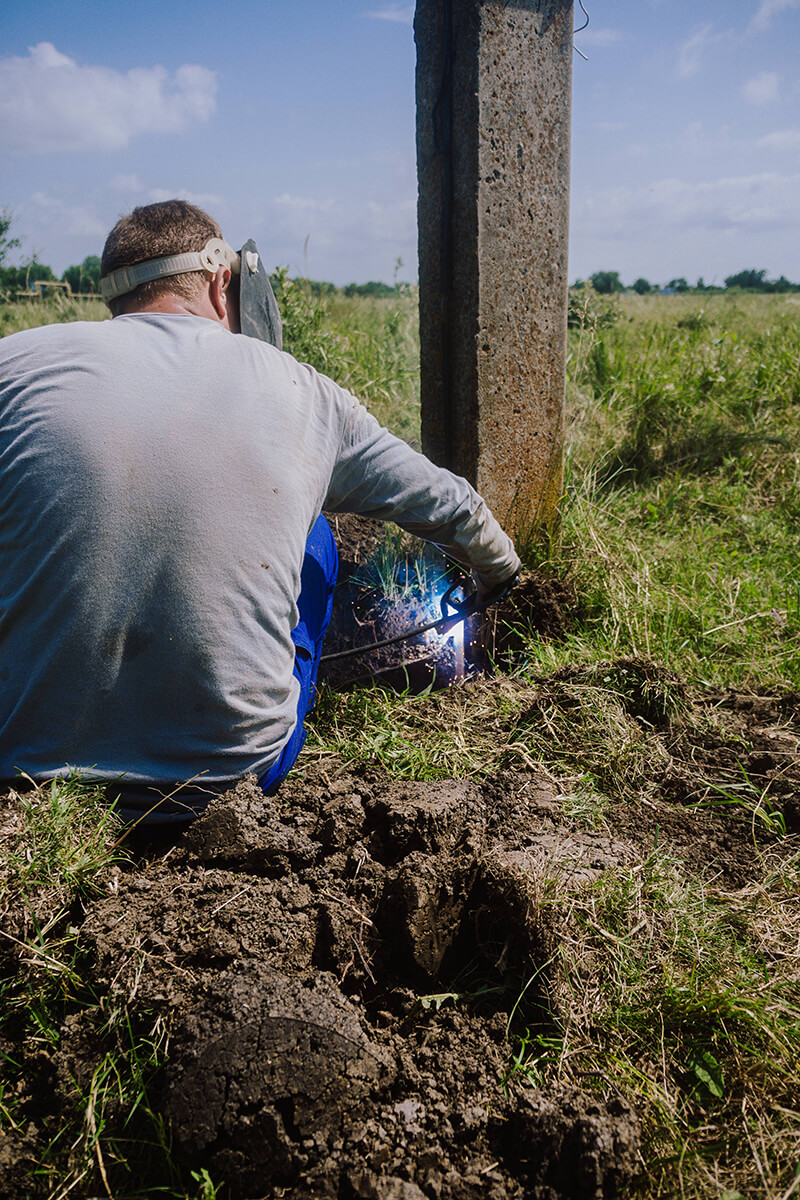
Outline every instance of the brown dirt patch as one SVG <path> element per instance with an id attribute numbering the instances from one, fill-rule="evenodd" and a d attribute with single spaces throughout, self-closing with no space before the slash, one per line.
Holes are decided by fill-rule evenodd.
<path id="1" fill-rule="evenodd" d="M 666 797 L 683 804 L 702 803 L 724 807 L 743 795 L 760 797 L 763 811 L 780 813 L 788 832 L 800 834 L 800 695 L 794 694 L 728 692 L 709 691 L 695 698 L 695 719 L 693 726 L 680 730 L 670 744 L 671 765 L 663 786 Z"/>
<path id="2" fill-rule="evenodd" d="M 232 1196 L 433 1198 L 611 1196 L 636 1167 L 637 1119 L 623 1100 L 566 1089 L 546 1095 L 503 1088 L 510 1015 L 533 962 L 544 963 L 554 933 L 535 913 L 536 877 L 556 853 L 579 873 L 598 869 L 600 859 L 630 852 L 621 842 L 595 843 L 585 868 L 587 843 L 560 834 L 556 800 L 546 780 L 512 775 L 483 787 L 467 783 L 401 784 L 369 773 L 290 783 L 279 800 L 265 798 L 249 780 L 218 800 L 170 852 L 110 878 L 108 895 L 89 905 L 80 925 L 84 975 L 95 994 L 170 1027 L 170 1050 L 156 1096 L 180 1161 L 205 1164 Z M 57 1048 L 15 1047 L 30 1062 L 28 1110 L 38 1129 L 52 1129 L 92 1078 L 107 1048 L 78 1007 L 65 1017 Z M 23 1169 L 39 1147 L 30 1126 L 5 1152 L 20 1182 L 14 1196 L 39 1194 Z M 524 1014 L 546 1020 L 548 973 Z M 481 995 L 458 1003 L 440 993 L 470 986 L 468 978 L 481 978 Z"/>
<path id="3" fill-rule="evenodd" d="M 501 772 L 482 782 L 399 783 L 371 770 L 331 776 L 315 767 L 270 799 L 247 780 L 216 801 L 173 848 L 109 876 L 107 895 L 68 917 L 79 924 L 84 978 L 95 995 L 169 1029 L 169 1055 L 150 1098 L 164 1115 L 178 1162 L 205 1165 L 230 1197 L 348 1197 L 354 1200 L 612 1197 L 637 1169 L 639 1132 L 636 1114 L 612 1088 L 596 1094 L 565 1087 L 544 1093 L 506 1084 L 509 1036 L 527 1026 L 547 1030 L 566 1015 L 563 982 L 554 973 L 552 948 L 559 936 L 559 906 L 540 904 L 544 882 L 556 878 L 562 900 L 609 869 L 634 865 L 647 856 L 656 837 L 699 874 L 736 883 L 753 878 L 752 829 L 722 810 L 686 808 L 654 790 L 644 805 L 616 804 L 603 831 L 582 830 L 567 820 L 553 782 L 529 772 Z M 91 1081 L 108 1047 L 79 1005 L 66 1009 L 58 1044 L 5 1047 L 26 1064 L 28 1121 L 0 1143 L 8 1197 L 39 1196 L 30 1171 L 43 1143 Z M 735 727 L 769 738 L 767 717 L 781 714 L 781 703 L 749 706 L 727 696 L 719 701 Z M 19 952 L 5 958 L 4 974 L 32 969 Z M 514 1006 L 534 970 L 523 1012 Z M 3 827 L 14 835 L 13 804 Z M 689 755 L 688 734 L 674 743 Z"/>

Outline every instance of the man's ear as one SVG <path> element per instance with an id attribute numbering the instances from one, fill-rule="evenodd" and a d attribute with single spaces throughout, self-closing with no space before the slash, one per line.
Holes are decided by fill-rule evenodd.
<path id="1" fill-rule="evenodd" d="M 230 306 L 231 297 L 229 291 L 232 276 L 230 269 L 226 267 L 219 267 L 216 273 L 209 281 L 209 298 L 212 306 L 220 322 L 230 328 L 230 321 L 231 317 Z"/>

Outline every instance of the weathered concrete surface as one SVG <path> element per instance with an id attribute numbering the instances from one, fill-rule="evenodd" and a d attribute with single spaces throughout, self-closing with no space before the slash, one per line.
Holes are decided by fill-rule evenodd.
<path id="1" fill-rule="evenodd" d="M 417 51 L 417 124 L 423 449 L 433 460 L 471 479 L 511 535 L 525 541 L 541 524 L 551 525 L 560 491 L 565 368 L 572 32 L 573 0 L 418 0 L 415 19 Z"/>

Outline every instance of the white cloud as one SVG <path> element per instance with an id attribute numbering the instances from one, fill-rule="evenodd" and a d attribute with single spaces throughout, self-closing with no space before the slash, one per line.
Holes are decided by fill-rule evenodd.
<path id="1" fill-rule="evenodd" d="M 206 210 L 210 211 L 214 217 L 224 205 L 224 200 L 219 195 L 212 193 L 200 193 L 180 188 L 165 189 L 161 188 L 150 188 L 147 194 L 148 202 L 155 203 L 175 199 L 181 199 Z"/>
<path id="2" fill-rule="evenodd" d="M 746 100 L 755 105 L 762 105 L 777 102 L 779 98 L 779 75 L 775 72 L 765 71 L 747 81 L 742 90 Z"/>
<path id="3" fill-rule="evenodd" d="M 699 71 L 704 53 L 712 40 L 711 35 L 712 25 L 708 23 L 697 28 L 681 46 L 678 61 L 678 74 L 685 77 L 691 76 Z"/>
<path id="4" fill-rule="evenodd" d="M 765 32 L 770 28 L 774 17 L 789 9 L 800 7 L 800 0 L 760 0 L 759 6 L 749 26 L 751 32 Z"/>
<path id="5" fill-rule="evenodd" d="M 597 29 L 587 28 L 576 33 L 576 41 L 580 42 L 581 46 L 593 46 L 603 48 L 619 45 L 630 37 L 625 31 L 608 28 Z"/>
<path id="6" fill-rule="evenodd" d="M 129 173 L 127 174 L 123 173 L 114 175 L 109 182 L 109 186 L 111 190 L 122 194 L 133 194 L 140 193 L 145 190 L 145 186 L 137 174 Z"/>
<path id="7" fill-rule="evenodd" d="M 33 204 L 45 222 L 45 227 L 57 226 L 62 236 L 72 237 L 105 238 L 108 228 L 100 219 L 92 206 L 71 204 L 58 197 L 42 191 L 37 191 L 30 196 Z M 39 223 L 34 215 L 33 223 L 38 227 Z"/>
<path id="8" fill-rule="evenodd" d="M 414 197 L 379 199 L 366 197 L 353 201 L 351 197 L 335 196 L 314 197 L 284 193 L 272 199 L 263 240 L 257 228 L 252 234 L 264 242 L 264 252 L 273 256 L 274 261 L 288 264 L 291 270 L 321 278 L 334 278 L 343 283 L 353 279 L 381 278 L 391 280 L 395 259 L 401 254 L 407 266 L 405 277 L 413 274 L 416 255 L 416 202 Z"/>
<path id="9" fill-rule="evenodd" d="M 413 24 L 414 9 L 414 5 L 402 5 L 394 4 L 382 9 L 365 12 L 363 16 L 370 19 L 376 19 L 408 24 Z"/>
<path id="10" fill-rule="evenodd" d="M 415 199 L 407 199 L 384 204 L 376 202 L 368 202 L 365 207 L 365 227 L 368 237 L 374 242 L 382 243 L 391 247 L 396 246 L 399 241 L 415 240 L 417 229 L 417 205 Z"/>
<path id="11" fill-rule="evenodd" d="M 795 127 L 790 129 L 775 131 L 760 138 L 757 143 L 759 148 L 783 152 L 800 151 L 800 128 Z"/>
<path id="12" fill-rule="evenodd" d="M 341 224 L 344 216 L 343 206 L 332 198 L 321 199 L 293 195 L 289 193 L 283 193 L 274 198 L 278 219 L 285 234 L 301 239 L 313 233 L 326 239 L 326 231 L 333 226 Z"/>
<path id="13" fill-rule="evenodd" d="M 164 67 L 136 68 L 124 73 L 102 66 L 83 66 L 57 50 L 51 43 L 43 42 L 29 49 L 28 57 L 8 57 L 0 60 L 0 145 L 20 154 L 122 150 L 138 133 L 181 132 L 194 122 L 206 120 L 216 109 L 216 73 L 200 65 L 183 65 L 171 75 Z"/>
<path id="14" fill-rule="evenodd" d="M 688 38 L 680 45 L 677 63 L 677 74 L 682 77 L 694 76 L 706 67 L 710 55 L 718 54 L 736 45 L 740 36 L 732 29 L 726 29 L 719 32 L 713 32 L 714 27 L 710 21 L 704 24 L 696 26 Z"/>
<path id="15" fill-rule="evenodd" d="M 416 236 L 416 200 L 412 197 L 394 200 L 384 203 L 366 199 L 355 203 L 329 197 L 320 199 L 283 193 L 275 198 L 274 202 L 283 231 L 299 238 L 312 234 L 324 238 L 327 244 L 338 242 L 345 244 L 363 238 L 374 241 L 388 241 L 394 243 Z"/>
<path id="16" fill-rule="evenodd" d="M 200 207 L 211 211 L 213 215 L 225 207 L 225 200 L 217 193 L 202 193 L 179 187 L 154 187 L 147 184 L 135 173 L 126 174 L 122 173 L 112 177 L 109 182 L 109 190 L 124 196 L 131 202 L 146 203 L 154 203 L 177 198 L 185 200 Z"/>
<path id="17" fill-rule="evenodd" d="M 800 185 L 800 173 L 784 174 L 767 172 L 748 176 L 726 177 L 699 183 L 670 178 L 635 188 L 617 187 L 596 192 L 578 206 L 577 218 L 607 232 L 636 234 L 661 240 L 675 231 L 696 231 L 744 234 L 760 231 L 788 231 L 800 228 L 800 210 L 796 199 Z"/>

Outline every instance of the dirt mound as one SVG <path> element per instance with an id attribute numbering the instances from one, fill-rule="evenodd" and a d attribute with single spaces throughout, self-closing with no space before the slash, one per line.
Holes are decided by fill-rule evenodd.
<path id="1" fill-rule="evenodd" d="M 436 548 L 394 527 L 366 518 L 347 514 L 330 517 L 339 548 L 340 568 L 319 678 L 337 690 L 375 678 L 387 687 L 418 692 L 432 686 L 439 687 L 489 671 L 492 664 L 506 664 L 532 631 L 548 638 L 564 638 L 576 599 L 564 581 L 527 569 L 510 595 L 489 610 L 469 616 L 462 625 L 405 637 L 410 632 L 453 613 L 452 607 L 441 608 L 441 600 L 451 583 L 462 583 L 471 588 L 467 574 L 450 564 Z M 399 637 L 389 645 L 375 645 Z"/>
<path id="2" fill-rule="evenodd" d="M 556 865 L 568 890 L 635 851 L 622 839 L 569 833 L 560 826 L 557 796 L 544 778 L 509 774 L 487 783 L 402 784 L 368 773 L 288 783 L 279 798 L 266 798 L 249 779 L 216 801 L 169 852 L 110 875 L 107 894 L 89 905 L 81 923 L 82 975 L 109 1012 L 124 1004 L 133 1019 L 168 1033 L 169 1051 L 148 1097 L 165 1118 L 177 1162 L 204 1164 L 230 1197 L 307 1197 L 452 1200 L 476 1197 L 611 1197 L 636 1168 L 639 1137 L 637 1118 L 622 1098 L 562 1088 L 542 1094 L 508 1079 L 508 1043 L 512 1029 L 550 1027 L 562 993 L 549 965 L 557 930 L 538 901 L 544 875 Z M 29 1047 L 32 1113 L 49 1126 L 94 1084 L 109 1048 L 86 1009 L 65 1018 L 56 1050 Z M 37 1151 L 34 1129 L 0 1149 L 9 1161 L 10 1196 L 36 1195 L 23 1168 Z M 121 1108 L 104 1119 L 128 1129 L 131 1115 Z"/>
<path id="3" fill-rule="evenodd" d="M 520 629 L 533 631 L 544 638 L 562 640 L 568 632 L 571 612 L 576 608 L 576 597 L 568 582 L 535 570 L 524 569 L 518 584 L 505 600 L 487 614 L 487 637 L 495 655 L 502 662 L 506 655 L 521 648 Z"/>

